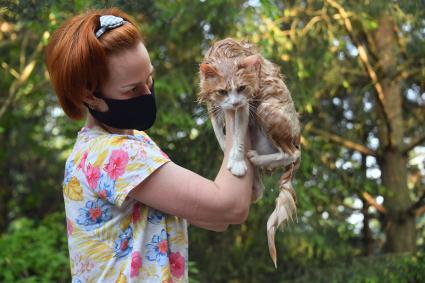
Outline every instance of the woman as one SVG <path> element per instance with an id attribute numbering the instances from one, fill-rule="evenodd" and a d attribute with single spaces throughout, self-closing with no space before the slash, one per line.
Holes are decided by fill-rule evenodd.
<path id="1" fill-rule="evenodd" d="M 148 53 L 136 26 L 129 16 L 116 8 L 104 10 L 92 11 L 74 17 L 65 22 L 52 36 L 46 50 L 46 65 L 56 94 L 65 113 L 72 119 L 81 119 L 86 116 L 86 124 L 79 132 L 74 148 L 66 162 L 63 186 L 68 232 L 68 242 L 73 282 L 188 282 L 187 265 L 187 222 L 199 227 L 215 231 L 225 231 L 229 224 L 244 223 L 250 206 L 253 173 L 248 161 L 247 174 L 241 178 L 233 176 L 226 167 L 231 145 L 231 130 L 226 137 L 226 148 L 222 165 L 214 181 L 209 180 L 173 163 L 143 131 L 151 127 L 155 120 L 156 110 L 154 92 L 153 70 Z M 226 113 L 226 125 L 233 126 L 233 113 Z"/>

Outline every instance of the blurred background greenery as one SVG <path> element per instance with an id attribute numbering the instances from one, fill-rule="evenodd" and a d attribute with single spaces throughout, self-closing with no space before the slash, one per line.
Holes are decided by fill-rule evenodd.
<path id="1" fill-rule="evenodd" d="M 59 108 L 43 64 L 43 51 L 51 33 L 67 18 L 88 9 L 116 6 L 131 14 L 139 23 L 156 70 L 159 116 L 154 128 L 148 132 L 175 162 L 212 179 L 218 170 L 222 154 L 216 142 L 205 108 L 195 103 L 198 86 L 198 65 L 204 53 L 214 41 L 230 36 L 255 42 L 263 55 L 280 66 L 303 122 L 303 160 L 295 182 L 298 199 L 297 220 L 277 233 L 278 267 L 276 271 L 268 254 L 265 229 L 267 217 L 273 211 L 279 172 L 265 178 L 266 191 L 263 199 L 252 206 L 246 224 L 234 226 L 224 233 L 216 233 L 190 227 L 190 282 L 425 282 L 425 125 L 425 1 L 317 0 L 270 1 L 264 0 L 146 0 L 130 1 L 0 0 L 0 282 L 70 282 L 70 276 L 61 185 L 66 157 L 83 122 L 70 121 Z"/>

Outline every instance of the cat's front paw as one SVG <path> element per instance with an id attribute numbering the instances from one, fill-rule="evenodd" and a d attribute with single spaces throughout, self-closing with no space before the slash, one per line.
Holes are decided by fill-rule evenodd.
<path id="1" fill-rule="evenodd" d="M 227 167 L 232 174 L 239 177 L 242 176 L 244 176 L 247 170 L 247 166 L 244 160 L 237 160 L 229 159 L 229 161 Z"/>
<path id="2" fill-rule="evenodd" d="M 250 150 L 247 152 L 247 156 L 250 161 L 253 165 L 259 166 L 260 164 L 260 158 L 258 154 L 255 150 Z"/>

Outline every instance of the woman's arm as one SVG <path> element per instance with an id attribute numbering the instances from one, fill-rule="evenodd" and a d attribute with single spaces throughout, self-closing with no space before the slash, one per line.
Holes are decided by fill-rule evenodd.
<path id="1" fill-rule="evenodd" d="M 166 163 L 130 192 L 129 196 L 149 206 L 157 209 L 166 213 L 187 219 L 190 223 L 203 228 L 220 231 L 225 230 L 228 224 L 238 224 L 244 222 L 248 214 L 251 201 L 251 195 L 253 179 L 253 169 L 250 163 L 246 160 L 248 169 L 246 174 L 242 177 L 234 177 L 227 168 L 227 164 L 230 150 L 232 146 L 232 131 L 234 119 L 234 113 L 225 113 L 227 131 L 226 138 L 226 149 L 224 153 L 224 159 L 218 174 L 214 181 L 209 180 L 191 171 L 181 167 L 171 162 Z"/>
<path id="2" fill-rule="evenodd" d="M 191 221 L 189 223 L 197 227 L 217 232 L 222 232 L 226 231 L 229 226 L 229 224 L 221 224 L 213 223 L 201 222 Z"/>

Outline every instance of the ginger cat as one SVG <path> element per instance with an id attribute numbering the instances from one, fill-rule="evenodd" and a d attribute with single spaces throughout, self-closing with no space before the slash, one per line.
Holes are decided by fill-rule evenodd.
<path id="1" fill-rule="evenodd" d="M 224 125 L 224 110 L 235 110 L 235 124 L 233 135 L 234 139 L 228 162 L 228 168 L 235 176 L 243 176 L 247 169 L 244 159 L 245 149 L 244 138 L 248 130 L 251 137 L 253 149 L 246 154 L 255 167 L 253 195 L 253 200 L 260 199 L 264 188 L 261 181 L 260 168 L 273 169 L 279 167 L 284 167 L 285 171 L 280 180 L 279 194 L 276 200 L 276 206 L 267 223 L 267 232 L 270 255 L 276 267 L 275 231 L 281 223 L 291 218 L 296 209 L 296 198 L 292 183 L 293 176 L 300 163 L 300 123 L 290 94 L 276 65 L 262 57 L 251 44 L 228 38 L 217 42 L 210 48 L 200 66 L 200 92 L 198 98 L 199 102 L 206 103 L 215 134 L 222 149 L 224 150 L 225 135 L 223 131 Z"/>

